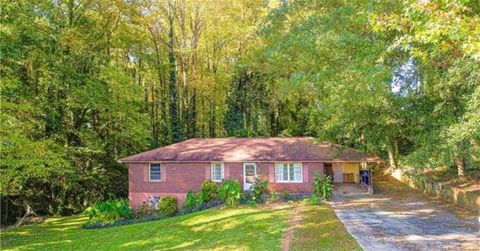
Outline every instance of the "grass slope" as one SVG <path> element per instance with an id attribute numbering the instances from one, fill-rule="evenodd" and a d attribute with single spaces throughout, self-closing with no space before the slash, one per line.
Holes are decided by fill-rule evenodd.
<path id="1" fill-rule="evenodd" d="M 294 232 L 294 236 L 300 239 L 293 239 L 293 249 L 320 249 L 327 243 L 325 247 L 338 247 L 337 244 L 346 245 L 345 249 L 356 249 L 358 244 L 349 236 L 330 208 L 324 205 L 320 206 L 307 206 L 303 204 L 279 204 L 279 205 L 257 208 L 242 207 L 234 209 L 212 209 L 187 215 L 156 221 L 104 229 L 88 230 L 80 228 L 87 218 L 80 216 L 52 218 L 41 224 L 23 227 L 1 232 L 1 250 L 116 250 L 120 249 L 133 250 L 155 249 L 168 250 L 270 250 L 279 250 L 281 246 L 283 235 L 288 226 L 289 218 L 293 216 L 293 206 L 300 206 L 307 217 L 300 220 L 305 223 L 306 229 L 298 228 L 299 232 Z M 304 234 L 315 241 L 305 240 Z M 329 234 L 325 231 L 336 231 Z M 332 240 L 335 244 L 327 244 Z M 324 220 L 326 225 L 321 225 Z"/>
<path id="2" fill-rule="evenodd" d="M 293 237 L 290 250 L 362 250 L 362 249 L 354 238 L 349 234 L 335 214 L 333 210 L 324 204 L 319 205 L 305 205 L 301 207 L 300 213 L 302 216 L 298 224 L 293 231 Z"/>

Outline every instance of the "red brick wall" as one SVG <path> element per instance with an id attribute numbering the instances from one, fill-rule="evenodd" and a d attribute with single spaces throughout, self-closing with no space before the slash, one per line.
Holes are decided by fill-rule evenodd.
<path id="1" fill-rule="evenodd" d="M 187 192 L 190 190 L 198 192 L 203 181 L 210 178 L 210 163 L 193 163 L 162 163 L 162 181 L 158 182 L 150 182 L 148 175 L 148 164 L 129 164 L 129 199 L 132 207 L 136 208 L 148 200 L 149 197 L 161 197 L 168 194 L 177 196 L 179 208 L 183 203 Z M 286 188 L 290 193 L 303 192 L 311 192 L 313 189 L 312 184 L 314 172 L 323 173 L 323 163 L 318 162 L 314 163 L 303 163 L 303 183 L 276 183 L 274 179 L 274 163 L 270 162 L 256 163 L 258 175 L 269 181 L 269 190 L 274 190 L 278 192 L 283 192 Z M 243 162 L 227 162 L 225 165 L 225 177 L 231 177 L 239 180 L 243 187 Z"/>

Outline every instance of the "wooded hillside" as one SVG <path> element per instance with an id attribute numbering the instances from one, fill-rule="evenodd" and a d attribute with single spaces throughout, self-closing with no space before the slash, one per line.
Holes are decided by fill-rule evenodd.
<path id="1" fill-rule="evenodd" d="M 117 158 L 194 137 L 257 136 L 311 136 L 360 149 L 384 157 L 395 168 L 450 168 L 462 176 L 464 172 L 479 173 L 480 166 L 480 2 L 471 0 L 425 1 L 352 1 L 334 0 L 296 1 L 214 0 L 199 1 L 181 0 L 152 1 L 76 0 L 26 0 L 22 1 L 1 1 L 0 55 L 1 103 L 1 146 L 0 187 L 2 224 L 14 222 L 29 207 L 41 214 L 66 214 L 80 211 L 96 201 L 110 197 L 125 197 L 127 193 L 127 168 L 117 162 Z"/>

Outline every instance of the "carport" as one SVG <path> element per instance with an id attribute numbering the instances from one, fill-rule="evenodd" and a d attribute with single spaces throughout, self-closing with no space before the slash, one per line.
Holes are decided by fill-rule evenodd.
<path id="1" fill-rule="evenodd" d="M 372 177 L 372 162 L 370 165 L 366 162 L 338 162 L 324 163 L 324 170 L 325 174 L 331 177 L 334 184 L 334 193 L 340 195 L 369 194 L 373 194 Z"/>

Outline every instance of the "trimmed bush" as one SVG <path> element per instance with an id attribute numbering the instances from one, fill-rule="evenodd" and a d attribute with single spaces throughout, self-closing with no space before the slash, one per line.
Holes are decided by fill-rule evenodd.
<path id="1" fill-rule="evenodd" d="M 238 205 L 240 201 L 241 197 L 241 186 L 239 181 L 234 179 L 225 179 L 220 188 L 219 193 L 220 199 L 222 199 L 226 206 L 233 207 Z"/>
<path id="2" fill-rule="evenodd" d="M 202 183 L 200 190 L 200 196 L 201 202 L 203 202 L 207 203 L 211 201 L 215 200 L 219 198 L 218 186 L 215 182 L 208 180 Z"/>
<path id="3" fill-rule="evenodd" d="M 133 215 L 132 211 L 126 199 L 121 199 L 115 200 L 109 199 L 109 200 L 98 202 L 92 206 L 87 208 L 83 213 L 89 218 L 86 224 L 106 224 L 113 223 L 122 219 L 129 218 Z"/>
<path id="4" fill-rule="evenodd" d="M 314 195 L 322 199 L 328 199 L 331 195 L 333 191 L 333 184 L 330 176 L 320 175 L 317 173 L 315 174 L 314 175 L 314 183 L 313 181 L 314 189 Z"/>
<path id="5" fill-rule="evenodd" d="M 162 197 L 160 200 L 158 208 L 159 212 L 160 215 L 171 216 L 175 214 L 177 210 L 177 198 L 174 196 L 169 195 Z"/>

